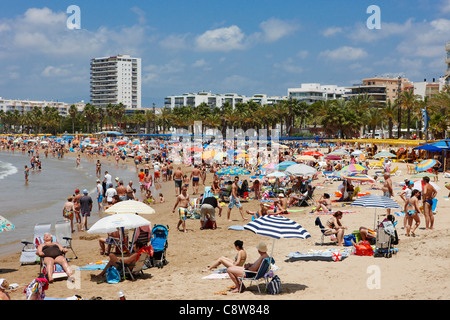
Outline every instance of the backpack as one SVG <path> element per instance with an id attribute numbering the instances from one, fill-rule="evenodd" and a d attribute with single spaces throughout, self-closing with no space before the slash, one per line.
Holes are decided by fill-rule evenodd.
<path id="1" fill-rule="evenodd" d="M 273 295 L 281 293 L 281 281 L 280 279 L 276 274 L 269 283 L 267 289 L 267 293 Z"/>
<path id="2" fill-rule="evenodd" d="M 119 283 L 121 278 L 120 275 L 119 271 L 113 266 L 107 269 L 106 274 L 107 283 L 112 284 L 114 284 Z"/>

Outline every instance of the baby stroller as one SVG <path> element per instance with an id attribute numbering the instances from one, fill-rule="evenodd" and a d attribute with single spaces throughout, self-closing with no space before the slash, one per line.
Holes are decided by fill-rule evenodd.
<path id="1" fill-rule="evenodd" d="M 375 248 L 374 257 L 382 257 L 391 258 L 397 251 L 394 246 L 398 244 L 398 236 L 397 232 L 395 228 L 394 219 L 392 215 L 392 220 L 388 220 L 384 221 L 378 225 L 378 228 L 376 234 L 376 241 Z"/>
<path id="2" fill-rule="evenodd" d="M 169 262 L 166 259 L 166 250 L 168 246 L 168 234 L 169 230 L 168 226 L 160 225 L 155 225 L 152 229 L 151 239 L 151 243 L 150 243 L 153 248 L 154 252 L 152 257 L 149 257 L 149 261 L 146 262 L 147 267 L 156 267 L 161 268 Z"/>

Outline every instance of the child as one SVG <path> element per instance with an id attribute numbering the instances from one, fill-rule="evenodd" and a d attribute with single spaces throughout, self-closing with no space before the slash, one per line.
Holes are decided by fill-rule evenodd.
<path id="1" fill-rule="evenodd" d="M 164 197 L 162 193 L 159 193 L 159 199 L 160 203 L 164 203 L 165 201 Z"/>
<path id="2" fill-rule="evenodd" d="M 155 201 L 155 200 L 150 189 L 147 189 L 144 201 L 145 203 L 150 204 L 154 201 Z"/>

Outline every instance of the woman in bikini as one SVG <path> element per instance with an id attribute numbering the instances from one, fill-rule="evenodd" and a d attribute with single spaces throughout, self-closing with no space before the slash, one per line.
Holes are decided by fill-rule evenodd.
<path id="1" fill-rule="evenodd" d="M 74 232 L 73 225 L 74 209 L 73 196 L 69 196 L 67 199 L 66 203 L 64 204 L 63 211 L 63 217 L 64 217 L 66 222 L 69 221 L 70 221 L 71 225 L 71 232 Z"/>
<path id="2" fill-rule="evenodd" d="M 344 214 L 340 211 L 338 211 L 333 214 L 333 217 L 328 220 L 326 224 L 327 229 L 325 230 L 325 234 L 328 235 L 334 234 L 336 235 L 337 243 L 338 246 L 342 246 L 343 242 L 344 234 L 344 229 L 348 229 L 342 225 L 341 220 Z"/>
<path id="3" fill-rule="evenodd" d="M 415 231 L 418 227 L 420 223 L 419 212 L 420 212 L 419 203 L 418 197 L 420 193 L 416 188 L 412 192 L 411 196 L 407 201 L 405 205 L 404 212 L 405 210 L 407 220 L 406 225 L 406 236 L 415 236 Z M 415 221 L 415 225 L 413 227 L 412 225 L 413 221 Z"/>
<path id="4" fill-rule="evenodd" d="M 243 248 L 243 241 L 237 239 L 234 243 L 235 248 L 238 252 L 234 260 L 228 258 L 223 256 L 218 259 L 205 269 L 202 271 L 210 271 L 216 268 L 220 265 L 222 264 L 223 266 L 227 268 L 233 266 L 243 266 L 245 263 L 247 257 L 247 253 L 246 252 Z"/>

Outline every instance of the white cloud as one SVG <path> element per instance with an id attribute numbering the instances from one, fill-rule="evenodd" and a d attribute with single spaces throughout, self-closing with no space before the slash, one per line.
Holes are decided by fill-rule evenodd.
<path id="1" fill-rule="evenodd" d="M 296 56 L 302 59 L 308 58 L 307 57 L 309 54 L 310 53 L 306 50 L 302 50 L 298 52 Z"/>
<path id="2" fill-rule="evenodd" d="M 450 13 L 450 0 L 444 0 L 442 4 L 442 12 L 445 13 Z"/>
<path id="3" fill-rule="evenodd" d="M 192 66 L 195 67 L 203 67 L 207 65 L 207 63 L 204 59 L 200 59 L 196 61 L 195 61 Z"/>
<path id="4" fill-rule="evenodd" d="M 271 19 L 264 21 L 260 23 L 260 27 L 263 31 L 263 40 L 267 42 L 275 42 L 282 38 L 283 38 L 291 34 L 299 28 L 298 24 L 281 20 L 275 18 L 271 18 Z"/>
<path id="5" fill-rule="evenodd" d="M 207 31 L 196 38 L 195 41 L 197 48 L 202 51 L 225 51 L 225 52 L 238 49 L 239 50 L 245 48 L 244 42 L 245 35 L 239 27 L 235 25 L 230 26 Z"/>
<path id="6" fill-rule="evenodd" d="M 322 32 L 322 35 L 326 37 L 330 37 L 336 34 L 341 33 L 343 32 L 343 28 L 339 27 L 330 27 L 326 29 Z"/>
<path id="7" fill-rule="evenodd" d="M 71 75 L 72 71 L 68 68 L 72 68 L 74 66 L 70 65 L 68 66 L 64 66 L 58 67 L 52 66 L 48 66 L 42 71 L 41 75 L 45 77 L 65 77 Z"/>
<path id="8" fill-rule="evenodd" d="M 288 59 L 282 62 L 276 63 L 275 62 L 274 67 L 283 70 L 284 72 L 293 73 L 301 73 L 303 72 L 303 68 L 300 66 L 296 65 L 294 60 L 292 58 L 288 58 Z"/>
<path id="9" fill-rule="evenodd" d="M 413 19 L 408 19 L 405 23 L 401 24 L 381 21 L 381 29 L 368 29 L 366 25 L 361 23 L 357 24 L 349 34 L 349 38 L 357 42 L 361 42 L 370 43 L 393 36 L 405 36 L 409 32 L 413 26 Z"/>
<path id="10" fill-rule="evenodd" d="M 186 49 L 187 47 L 186 38 L 190 35 L 188 34 L 172 34 L 159 41 L 160 46 L 166 49 L 177 51 Z"/>
<path id="11" fill-rule="evenodd" d="M 326 50 L 320 53 L 319 56 L 322 56 L 328 59 L 337 60 L 356 60 L 364 58 L 368 55 L 366 51 L 364 49 L 360 48 L 351 47 L 347 46 L 343 46 L 334 50 Z"/>

